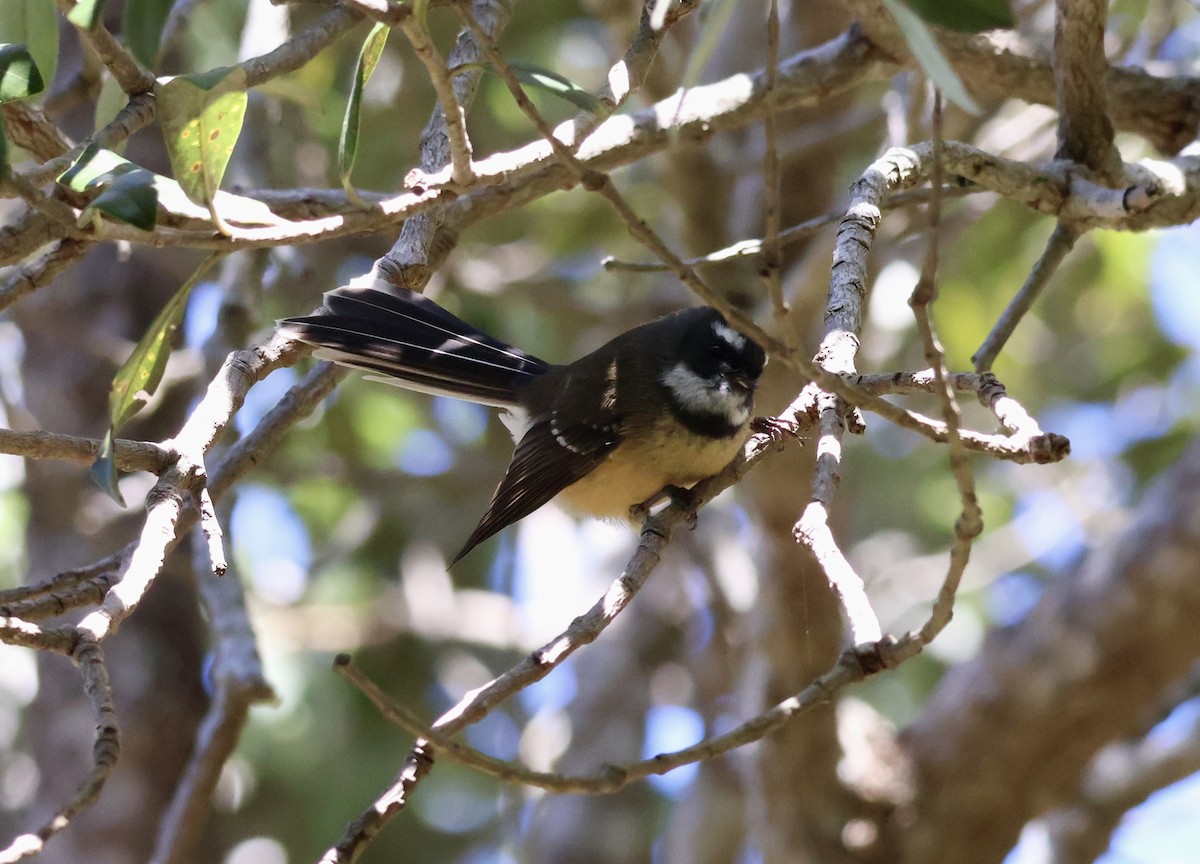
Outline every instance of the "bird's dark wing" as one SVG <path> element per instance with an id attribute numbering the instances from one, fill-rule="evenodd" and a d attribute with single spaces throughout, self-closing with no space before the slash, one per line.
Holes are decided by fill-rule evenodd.
<path id="1" fill-rule="evenodd" d="M 329 313 L 280 321 L 280 329 L 296 339 L 318 346 L 319 357 L 375 373 L 374 378 L 412 389 L 505 407 L 516 405 L 516 392 L 548 371 L 548 365 L 537 358 L 477 330 L 423 296 L 412 292 L 390 293 L 374 289 L 342 287 L 326 293 L 325 301 Z"/>
<path id="2" fill-rule="evenodd" d="M 622 439 L 616 416 L 609 413 L 593 416 L 589 422 L 572 424 L 560 429 L 557 411 L 537 419 L 519 442 L 509 467 L 494 495 L 488 510 L 451 564 L 456 563 L 477 545 L 507 526 L 531 513 L 556 496 L 559 492 L 587 475 L 609 456 Z"/>

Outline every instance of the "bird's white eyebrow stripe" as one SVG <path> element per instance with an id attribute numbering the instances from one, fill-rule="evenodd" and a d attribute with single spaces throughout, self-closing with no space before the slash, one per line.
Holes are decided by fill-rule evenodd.
<path id="1" fill-rule="evenodd" d="M 743 349 L 746 344 L 746 339 L 742 334 L 723 322 L 719 321 L 714 321 L 712 325 L 715 333 L 718 337 L 729 344 L 733 347 L 739 350 Z"/>

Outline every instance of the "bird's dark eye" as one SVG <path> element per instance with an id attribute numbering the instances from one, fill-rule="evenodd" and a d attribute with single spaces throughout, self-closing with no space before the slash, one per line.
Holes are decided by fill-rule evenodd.
<path id="1" fill-rule="evenodd" d="M 724 354 L 724 350 L 722 346 L 717 344 L 710 345 L 709 355 L 712 360 L 721 360 Z"/>

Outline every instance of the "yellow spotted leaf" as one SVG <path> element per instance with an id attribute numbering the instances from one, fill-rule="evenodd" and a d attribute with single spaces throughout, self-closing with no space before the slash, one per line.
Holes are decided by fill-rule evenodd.
<path id="1" fill-rule="evenodd" d="M 175 178 L 191 200 L 207 208 L 222 231 L 229 232 L 213 205 L 216 194 L 242 128 L 247 102 L 246 79 L 242 67 L 217 69 L 194 75 L 177 77 L 156 86 L 159 115 Z"/>

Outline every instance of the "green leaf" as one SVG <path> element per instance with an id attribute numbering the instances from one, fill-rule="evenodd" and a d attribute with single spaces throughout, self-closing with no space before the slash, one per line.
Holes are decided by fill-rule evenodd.
<path id="1" fill-rule="evenodd" d="M 509 63 L 516 76 L 523 83 L 544 90 L 570 102 L 583 110 L 595 113 L 604 111 L 604 104 L 592 94 L 557 73 L 536 66 L 520 63 Z"/>
<path id="2" fill-rule="evenodd" d="M 46 0 L 2 0 L 0 16 L 0 43 L 21 43 L 26 45 L 44 82 L 50 82 L 53 78 L 57 60 L 59 37 L 57 14 L 54 3 Z"/>
<path id="3" fill-rule="evenodd" d="M 991 29 L 1015 27 L 1015 22 L 1008 0 L 904 0 L 922 19 L 932 24 L 961 32 L 975 33 Z"/>
<path id="4" fill-rule="evenodd" d="M 101 453 L 91 467 L 91 475 L 99 487 L 124 507 L 124 502 L 117 485 L 117 472 L 113 455 L 113 443 L 117 428 L 136 415 L 154 393 L 162 378 L 170 352 L 170 339 L 181 320 L 191 291 L 203 275 L 225 253 L 214 253 L 201 264 L 168 302 L 139 341 L 130 356 L 114 376 L 109 397 L 110 424 L 101 447 Z"/>
<path id="5" fill-rule="evenodd" d="M 155 319 L 114 378 L 109 398 L 110 424 L 114 431 L 138 413 L 155 391 L 162 378 L 170 351 L 170 339 L 181 320 L 189 294 L 201 277 L 223 253 L 210 255 L 178 290 Z"/>
<path id="6" fill-rule="evenodd" d="M 107 182 L 107 187 L 89 203 L 89 207 L 102 212 L 120 221 L 125 222 L 145 231 L 153 230 L 157 222 L 158 191 L 155 187 L 156 175 L 146 169 L 131 165 L 125 170 L 119 169 L 96 179 L 91 186 Z"/>
<path id="7" fill-rule="evenodd" d="M 130 162 L 112 151 L 92 143 L 87 145 L 73 164 L 56 179 L 59 183 L 76 192 L 94 195 L 98 188 L 121 179 L 126 189 L 149 184 L 157 197 L 157 204 L 170 213 L 187 218 L 205 219 L 210 216 L 210 211 L 192 202 L 175 180 L 152 173 Z M 217 191 L 214 201 L 225 218 L 235 223 L 253 225 L 275 225 L 286 224 L 286 220 L 279 218 L 263 203 L 254 199 Z M 96 213 L 89 207 L 81 217 L 80 224 L 85 224 Z M 148 193 L 136 192 L 132 194 L 135 200 L 148 200 Z M 111 215 L 122 218 L 126 210 L 120 209 Z M 125 180 L 125 174 L 136 170 L 140 173 Z"/>
<path id="8" fill-rule="evenodd" d="M 356 65 L 354 79 L 342 125 L 338 152 L 341 183 L 349 198 L 361 207 L 362 203 L 353 187 L 350 179 L 356 156 L 359 138 L 361 100 L 366 83 L 373 73 L 383 52 L 390 30 L 385 24 L 377 23 L 371 30 L 363 44 Z"/>
<path id="9" fill-rule="evenodd" d="M 112 151 L 103 148 L 94 142 L 90 142 L 84 148 L 71 166 L 56 178 L 56 182 L 75 192 L 85 192 L 92 181 L 122 164 L 132 164 Z"/>
<path id="10" fill-rule="evenodd" d="M 148 68 L 155 69 L 162 31 L 172 4 L 172 0 L 126 0 L 122 23 L 122 34 L 128 46 L 136 59 Z"/>
<path id="11" fill-rule="evenodd" d="M 882 0 L 903 34 L 910 50 L 925 73 L 949 100 L 970 114 L 977 115 L 981 113 L 979 107 L 970 97 L 960 79 L 944 56 L 931 31 L 917 14 L 897 0 Z"/>
<path id="12" fill-rule="evenodd" d="M 79 0 L 67 15 L 67 19 L 78 28 L 88 31 L 93 31 L 103 15 L 106 0 Z"/>
<path id="13" fill-rule="evenodd" d="M 245 114 L 247 99 L 245 72 L 240 66 L 227 69 L 216 69 L 205 73 L 175 78 L 155 88 L 164 136 L 175 178 L 191 200 L 208 208 L 219 228 L 228 234 L 227 227 L 215 210 L 214 199 L 240 133 Z"/>
<path id="14" fill-rule="evenodd" d="M 106 433 L 102 443 L 100 453 L 88 472 L 98 487 L 122 507 L 127 506 L 118 487 L 118 474 L 113 453 L 114 449 L 114 431 L 110 428 Z"/>
<path id="15" fill-rule="evenodd" d="M 43 79 L 33 58 L 26 45 L 21 43 L 0 45 L 0 103 L 26 98 L 43 90 L 44 86 Z"/>

